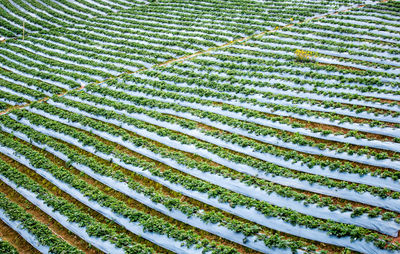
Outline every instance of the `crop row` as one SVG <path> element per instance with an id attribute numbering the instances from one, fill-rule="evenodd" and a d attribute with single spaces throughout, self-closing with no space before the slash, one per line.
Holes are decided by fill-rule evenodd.
<path id="1" fill-rule="evenodd" d="M 26 126 L 8 119 L 7 121 L 3 121 L 5 128 L 24 140 L 34 142 L 35 145 L 52 153 L 67 162 L 72 166 L 90 175 L 94 178 L 123 193 L 165 214 L 174 218 L 234 241 L 259 250 L 265 252 L 265 247 L 278 248 L 289 247 L 293 249 L 303 247 L 305 243 L 279 241 L 275 243 L 271 240 L 279 237 L 276 235 L 269 236 L 260 234 L 260 228 L 254 225 L 226 218 L 220 213 L 212 211 L 205 212 L 199 207 L 183 202 L 176 198 L 169 197 L 162 193 L 139 183 L 121 171 L 117 171 L 113 168 L 108 166 L 100 166 L 96 159 L 79 154 L 67 146 Z M 251 242 L 248 238 L 264 242 L 266 246 Z M 242 233 L 232 238 L 233 232 Z M 214 228 L 206 223 L 216 224 Z"/>
<path id="2" fill-rule="evenodd" d="M 115 221 L 130 231 L 173 251 L 187 251 L 190 253 L 200 253 L 200 249 L 207 251 L 213 250 L 217 253 L 234 253 L 232 249 L 223 245 L 215 246 L 206 239 L 202 239 L 192 231 L 185 231 L 170 223 L 162 219 L 127 206 L 124 202 L 106 194 L 95 187 L 82 180 L 77 176 L 72 174 L 66 169 L 56 165 L 39 153 L 22 144 L 2 135 L 2 140 L 3 150 L 7 155 L 25 165 L 50 181 L 63 191 L 68 193 L 81 202 L 102 214 L 104 216 Z"/>
<path id="3" fill-rule="evenodd" d="M 55 131 L 59 132 L 60 130 L 61 132 L 61 128 L 66 130 L 64 131 L 67 131 L 68 128 L 64 127 L 66 126 L 62 127 L 60 126 L 56 127 L 54 131 L 47 130 L 45 133 L 50 134 L 48 133 L 52 133 Z M 224 191 L 219 195 L 227 195 L 229 196 L 229 200 L 231 200 L 231 202 L 235 202 L 232 200 L 235 200 L 232 195 L 235 195 L 232 193 Z M 40 125 L 44 126 L 48 126 L 45 128 L 52 128 L 49 126 L 54 124 L 50 124 L 51 121 L 49 120 L 45 120 L 47 121 L 40 121 Z M 248 202 L 251 201 L 247 198 L 244 198 L 242 195 L 241 199 L 244 201 L 239 201 L 240 199 L 235 199 L 238 200 L 236 201 L 241 203 L 245 201 L 244 200 L 249 200 L 247 201 L 246 201 L 247 207 L 250 203 Z M 110 150 L 110 146 L 109 148 L 104 147 L 105 150 L 101 149 L 101 150 L 103 153 L 105 152 L 109 154 L 113 149 Z M 272 206 L 268 205 L 270 207 L 269 209 L 268 216 L 275 216 L 278 214 L 272 215 L 275 213 L 271 214 L 271 212 Z M 166 154 L 167 151 L 163 152 L 164 156 L 163 157 L 167 156 L 171 158 L 173 159 L 175 157 L 170 157 L 173 154 Z M 101 144 L 95 141 L 94 141 L 96 144 L 96 150 L 100 150 L 100 149 L 99 145 Z M 307 220 L 307 223 L 312 223 L 313 225 L 316 220 L 314 217 L 311 221 Z M 98 135 L 104 136 L 105 135 L 101 135 L 99 131 L 91 130 Z M 77 132 L 75 135 L 71 133 L 72 135 L 77 137 L 82 136 L 82 133 L 79 134 L 79 136 Z M 168 160 L 164 160 L 166 159 L 162 160 L 164 163 L 168 163 Z M 75 145 L 78 141 L 74 140 L 76 141 L 67 141 L 70 142 L 74 142 Z M 336 232 L 331 230 L 329 231 L 333 234 L 338 234 L 333 232 Z M 29 122 L 36 120 L 31 118 L 30 118 Z M 63 136 L 64 141 L 65 140 L 70 139 Z M 184 169 L 181 167 L 177 167 L 181 170 Z M 312 224 L 308 224 L 309 227 L 315 227 L 310 225 Z M 147 157 L 148 155 L 149 157 L 149 153 L 145 153 Z M 203 182 L 202 185 L 207 184 L 206 182 Z M 262 201 L 263 205 L 267 205 L 267 203 L 263 203 Z M 266 211 L 266 210 L 262 210 L 264 214 Z M 180 163 L 184 163 L 181 159 L 180 162 Z M 133 149 L 131 145 L 129 149 Z M 157 150 L 153 150 L 153 152 L 157 152 Z M 289 219 L 286 217 L 282 217 L 287 219 L 285 219 L 285 220 Z M 93 144 L 94 144 L 92 140 L 90 143 Z M 192 171 L 196 170 L 193 167 Z M 255 201 L 258 203 L 260 203 L 260 201 Z M 101 128 L 104 129 L 105 125 Z M 156 148 L 159 150 L 162 148 Z M 89 150 L 93 152 L 93 150 L 91 149 Z M 185 158 L 185 160 L 188 160 L 188 158 Z M 211 187 L 210 187 L 206 189 L 211 189 Z M 227 194 L 221 194 L 225 192 Z M 290 217 L 293 219 L 294 219 L 291 215 Z M 140 141 L 142 144 L 143 142 L 144 141 Z M 254 204 L 254 200 L 250 202 L 253 202 Z M 115 138 L 111 139 L 114 140 L 115 140 Z M 255 209 L 259 209 L 261 208 L 257 208 Z M 157 159 L 160 160 L 161 158 Z M 300 221 L 296 222 L 299 223 Z M 169 163 L 169 164 L 173 165 L 170 163 Z M 216 194 L 215 192 L 214 196 Z M 51 134 L 54 135 L 56 134 Z M 139 141 L 135 141 L 138 142 L 139 142 Z M 178 166 L 173 166 L 176 167 Z M 188 172 L 190 171 L 185 171 Z M 310 219 L 312 218 L 311 216 Z M 54 127 L 56 126 L 52 126 Z M 175 152 L 174 154 L 176 154 Z M 176 156 L 175 158 L 177 158 Z M 129 161 L 131 161 L 130 159 Z M 187 179 L 186 181 L 188 181 Z M 198 198 L 197 196 L 196 198 Z M 275 207 L 274 209 L 276 209 Z M 319 223 L 321 223 L 320 221 Z M 302 222 L 301 224 L 303 224 Z M 340 234 L 342 234 L 341 232 Z M 71 130 L 72 132 L 72 129 Z M 153 157 L 154 159 L 154 156 Z M 231 194 L 228 194 L 229 193 Z M 282 213 L 282 210 L 281 211 Z M 353 232 L 354 234 L 354 231 Z"/>
<path id="4" fill-rule="evenodd" d="M 36 220 L 29 214 L 15 203 L 11 202 L 3 193 L 0 193 L 0 217 L 15 230 L 18 230 L 20 234 L 40 251 L 42 252 L 63 253 L 67 252 L 76 254 L 83 253 L 74 247 L 70 245 L 62 239 L 58 237 L 45 225 L 41 223 Z M 0 167 L 3 168 L 5 167 L 4 162 L 0 160 Z M 1 252 L 4 253 L 9 253 L 7 252 Z"/>
<path id="5" fill-rule="evenodd" d="M 29 177 L 2 161 L 1 164 L 1 180 L 18 192 L 35 205 L 38 206 L 45 212 L 56 220 L 65 227 L 96 247 L 103 250 L 118 250 L 114 253 L 120 253 L 117 247 L 122 248 L 131 253 L 151 253 L 150 249 L 134 243 L 126 236 L 117 233 L 105 225 L 98 222 L 91 216 L 79 210 L 75 205 L 60 197 L 53 195 Z"/>
<path id="6" fill-rule="evenodd" d="M 99 97 L 82 93 L 72 93 L 75 97 L 67 96 L 68 100 L 60 98 L 53 98 L 54 104 L 51 100 L 49 103 L 68 110 L 96 118 L 101 118 L 116 121 L 116 125 L 128 124 L 140 128 L 146 128 L 148 131 L 155 132 L 159 131 L 144 122 L 157 126 L 170 129 L 163 132 L 162 136 L 169 136 L 170 139 L 182 142 L 182 144 L 198 144 L 198 148 L 208 148 L 210 153 L 218 154 L 218 150 L 214 150 L 211 146 L 193 139 L 184 138 L 184 134 L 191 136 L 204 141 L 242 153 L 247 154 L 268 162 L 272 160 L 276 163 L 297 170 L 299 169 L 297 161 L 301 161 L 311 169 L 318 166 L 323 168 L 328 166 L 331 171 L 336 169 L 340 172 L 345 171 L 355 173 L 357 172 L 365 176 L 368 171 L 363 171 L 359 168 L 355 170 L 353 166 L 325 161 L 310 157 L 296 155 L 272 147 L 257 143 L 237 134 L 231 134 L 203 127 L 194 121 L 166 116 L 156 111 L 133 106 L 107 99 L 104 97 Z M 279 170 L 273 170 L 256 164 L 258 163 L 248 164 L 254 160 L 247 158 L 242 160 L 238 159 L 232 161 L 244 163 L 269 173 L 282 174 Z M 381 185 L 397 190 L 394 184 Z M 388 192 L 379 194 L 373 191 L 383 198 L 387 196 Z M 372 182 L 379 185 L 380 180 L 376 178 Z M 179 137 L 175 135 L 171 130 L 180 132 Z M 321 178 L 317 181 L 323 183 L 326 179 Z M 381 176 L 386 178 L 390 176 L 384 173 Z M 397 179 L 396 174 L 392 174 L 393 179 Z M 44 109 L 39 106 L 35 105 L 37 109 Z M 223 156 L 227 159 L 234 159 L 227 156 Z M 335 184 L 331 182 L 327 185 L 331 186 Z M 217 158 L 210 155 L 214 161 Z M 285 176 L 291 175 L 286 171 Z M 280 161 L 278 156 L 284 157 Z M 350 176 L 349 181 L 354 181 Z M 379 176 L 376 172 L 373 176 Z M 300 176 L 292 175 L 296 178 Z M 218 126 L 221 128 L 222 124 Z"/>
<path id="7" fill-rule="evenodd" d="M 153 97 L 144 93 L 140 93 L 130 92 L 129 90 L 119 91 L 91 86 L 90 90 L 111 97 L 126 101 L 130 101 L 138 106 L 146 108 L 159 108 L 160 112 L 181 116 L 181 113 L 186 113 L 184 117 L 209 125 L 214 126 L 218 128 L 217 123 L 231 126 L 228 130 L 230 132 L 247 136 L 263 142 L 307 153 L 324 155 L 329 157 L 336 158 L 395 169 L 398 155 L 394 153 L 391 157 L 385 152 L 377 152 L 366 149 L 359 150 L 356 152 L 349 148 L 339 147 L 305 139 L 300 135 L 288 135 L 279 130 L 257 126 L 260 125 L 268 125 L 254 118 L 249 118 L 255 115 L 251 111 L 247 114 L 245 109 L 238 107 L 230 106 L 223 106 L 220 110 L 217 106 L 192 103 L 179 102 L 179 97 L 161 91 L 147 90 L 159 95 Z M 293 122 L 292 127 L 300 129 L 301 126 L 296 126 Z M 279 126 L 275 125 L 274 128 L 283 128 L 283 124 Z M 136 88 L 131 86 L 132 90 Z M 244 112 L 242 114 L 235 112 Z"/>
<path id="8" fill-rule="evenodd" d="M 0 237 L 0 251 L 3 253 L 16 254 L 20 253 L 14 248 L 16 247 L 13 246 L 8 242 L 4 240 L 3 241 Z"/>

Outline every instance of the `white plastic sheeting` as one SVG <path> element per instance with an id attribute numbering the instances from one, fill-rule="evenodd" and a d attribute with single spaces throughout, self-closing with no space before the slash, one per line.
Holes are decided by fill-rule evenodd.
<path id="1" fill-rule="evenodd" d="M 75 188 L 59 180 L 47 171 L 33 167 L 29 162 L 29 161 L 22 156 L 18 156 L 12 149 L 1 147 L 2 151 L 8 156 L 17 161 L 30 168 L 63 191 L 78 200 L 85 205 L 100 213 L 100 214 L 124 227 L 133 233 L 142 237 L 162 247 L 177 253 L 202 254 L 202 249 L 195 249 L 194 247 L 188 248 L 183 246 L 185 242 L 177 241 L 164 235 L 162 235 L 145 231 L 139 222 L 132 222 L 127 218 L 113 212 L 110 208 L 101 206 L 96 202 L 85 196 Z M 114 249 L 111 253 L 123 253 L 124 250 L 112 247 Z M 110 252 L 110 249 L 99 248 L 102 250 L 107 250 L 106 253 Z M 103 245 L 100 245 L 101 248 L 106 242 L 102 241 Z M 90 242 L 90 238 L 88 242 Z"/>
<path id="2" fill-rule="evenodd" d="M 83 129 L 106 139 L 124 146 L 133 151 L 163 163 L 178 170 L 227 189 L 259 200 L 265 201 L 271 204 L 287 208 L 309 215 L 326 219 L 329 219 L 345 223 L 352 224 L 380 231 L 390 235 L 397 235 L 400 225 L 393 222 L 389 223 L 381 220 L 382 219 L 369 218 L 365 215 L 359 217 L 351 218 L 351 212 L 343 213 L 336 211 L 332 212 L 327 207 L 321 208 L 313 204 L 307 206 L 293 199 L 280 196 L 275 193 L 268 193 L 257 187 L 247 185 L 238 180 L 234 180 L 218 175 L 207 172 L 203 172 L 197 169 L 184 166 L 171 159 L 162 157 L 144 148 L 137 147 L 133 144 L 124 140 L 120 137 L 113 136 L 107 133 L 99 131 L 89 127 L 83 126 L 79 124 L 70 122 L 59 117 L 46 114 L 37 110 L 33 110 L 33 112 L 43 115 L 52 119 L 77 128 Z M 21 119 L 20 121 L 29 126 L 34 127 L 25 119 Z M 46 132 L 52 132 L 57 135 L 58 134 L 46 129 Z"/>
<path id="3" fill-rule="evenodd" d="M 121 249 L 117 248 L 109 242 L 103 241 L 99 238 L 92 237 L 88 235 L 86 231 L 76 223 L 69 222 L 67 217 L 61 214 L 57 211 L 52 211 L 55 209 L 49 206 L 42 200 L 38 199 L 36 194 L 24 188 L 18 186 L 13 182 L 8 179 L 2 175 L 0 175 L 0 180 L 1 180 L 20 194 L 37 207 L 50 216 L 63 226 L 87 242 L 106 253 L 111 252 L 117 254 L 122 254 L 125 252 Z"/>
<path id="4" fill-rule="evenodd" d="M 235 163 L 220 157 L 204 149 L 200 149 L 192 145 L 186 145 L 170 139 L 166 137 L 162 137 L 143 129 L 139 129 L 133 126 L 114 119 L 109 119 L 80 111 L 80 114 L 96 119 L 114 124 L 128 130 L 176 149 L 196 154 L 237 171 L 264 179 L 283 185 L 318 193 L 337 197 L 384 208 L 390 210 L 400 212 L 400 200 L 388 198 L 384 199 L 367 193 L 360 193 L 353 190 L 332 188 L 334 187 L 321 186 L 317 183 L 310 183 L 296 179 L 271 175 L 244 164 Z M 183 133 L 201 140 L 241 153 L 249 155 L 262 160 L 289 168 L 286 160 L 280 157 L 269 154 L 258 152 L 249 147 L 244 147 L 220 140 L 212 136 L 208 136 L 197 130 L 190 130 L 178 125 L 160 121 L 143 114 L 131 113 L 124 111 L 116 110 L 113 108 L 92 103 L 87 103 L 91 105 L 109 110 L 113 110 L 117 113 L 150 123 L 151 124 Z M 48 113 L 43 115 L 49 117 Z M 70 111 L 72 108 L 68 108 Z M 400 188 L 400 184 L 397 186 Z"/>
<path id="5" fill-rule="evenodd" d="M 281 116 L 288 116 L 303 120 L 314 122 L 322 124 L 331 125 L 349 129 L 373 133 L 390 136 L 392 135 L 400 137 L 400 134 L 397 129 L 393 128 L 375 127 L 371 127 L 366 124 L 348 123 L 340 123 L 340 121 L 321 117 L 302 115 L 288 111 L 278 110 L 275 111 L 269 108 L 260 106 L 256 104 L 241 102 L 238 100 L 228 100 L 211 97 L 204 97 L 194 94 L 178 92 L 178 94 L 207 100 L 220 102 L 258 111 Z M 269 127 L 282 129 L 281 125 L 285 126 L 284 129 L 291 132 L 298 133 L 297 132 L 303 135 L 329 140 L 354 144 L 357 145 L 389 150 L 400 152 L 400 148 L 398 144 L 392 142 L 376 140 L 370 140 L 362 138 L 348 137 L 344 135 L 336 135 L 332 134 L 324 135 L 318 132 L 316 133 L 304 128 L 295 128 L 265 119 L 262 124 L 263 125 Z M 157 90 L 162 90 L 151 86 L 145 86 L 145 87 Z M 70 96 L 66 97 L 70 99 L 77 100 L 77 99 Z M 102 96 L 96 93 L 87 92 L 95 95 Z M 112 87 L 108 87 L 109 89 L 113 89 Z M 125 91 L 121 89 L 120 91 Z"/>
<path id="6" fill-rule="evenodd" d="M 142 175 L 184 195 L 188 196 L 200 201 L 216 207 L 264 226 L 283 232 L 301 237 L 335 245 L 346 247 L 352 250 L 370 254 L 393 253 L 389 251 L 379 249 L 371 243 L 364 240 L 360 241 L 355 241 L 349 237 L 345 237 L 339 238 L 327 235 L 324 231 L 314 229 L 310 229 L 303 226 L 295 226 L 280 219 L 272 217 L 267 218 L 262 214 L 253 208 L 249 209 L 239 206 L 233 208 L 228 204 L 224 203 L 224 204 L 219 203 L 218 199 L 213 198 L 209 198 L 207 194 L 185 189 L 183 186 L 171 183 L 159 177 L 151 175 L 151 173 L 123 162 L 118 158 L 98 152 L 92 147 L 80 145 L 78 141 L 68 136 L 57 133 L 55 137 L 59 138 L 67 142 L 75 145 L 106 160 L 113 160 L 113 162 L 127 169 Z M 42 133 L 52 136 L 49 131 L 45 131 L 44 128 L 39 128 Z"/>
<path id="7" fill-rule="evenodd" d="M 285 142 L 276 137 L 270 136 L 259 136 L 248 132 L 248 131 L 236 128 L 207 119 L 198 117 L 188 113 L 176 112 L 170 109 L 164 109 L 158 108 L 158 112 L 175 115 L 199 122 L 217 128 L 233 133 L 239 134 L 270 144 L 306 153 L 325 156 L 338 159 L 347 160 L 369 165 L 394 169 L 396 170 L 400 170 L 400 161 L 387 159 L 377 160 L 375 158 L 364 155 L 351 155 L 347 153 L 339 153 L 335 150 L 330 150 L 328 149 L 322 150 L 317 147 L 303 146 L 297 144 Z M 220 108 L 170 99 L 166 99 L 159 97 L 155 97 L 160 101 L 174 103 L 183 106 L 187 106 L 196 109 L 207 111 L 237 119 L 264 125 L 265 120 L 245 116 L 240 113 L 231 112 L 220 109 Z M 126 91 L 126 93 L 135 96 L 145 96 L 149 98 L 155 98 L 150 95 L 146 95 L 142 93 Z M 140 107 L 151 110 L 152 108 L 141 106 Z M 288 128 L 288 126 L 282 125 L 282 128 Z"/>
<path id="8" fill-rule="evenodd" d="M 268 155 L 276 158 L 266 157 L 267 154 L 263 154 L 265 159 L 274 163 L 278 165 L 299 171 L 325 176 L 336 179 L 365 184 L 378 187 L 387 188 L 391 189 L 395 191 L 400 191 L 400 182 L 393 180 L 389 178 L 384 178 L 373 176 L 370 174 L 368 174 L 361 176 L 358 174 L 337 171 L 331 170 L 327 167 L 322 169 L 320 166 L 314 166 L 312 169 L 300 162 L 295 162 L 291 159 L 286 161 L 276 156 Z M 222 128 L 225 126 L 219 125 L 218 128 Z M 240 150 L 245 152 L 247 151 L 242 149 Z M 229 130 L 229 128 L 226 129 Z"/>
<path id="9" fill-rule="evenodd" d="M 138 201 L 143 204 L 168 216 L 188 224 L 219 236 L 229 240 L 264 253 L 270 253 L 278 250 L 266 247 L 262 241 L 256 241 L 256 237 L 247 237 L 241 233 L 235 232 L 217 224 L 207 223 L 203 222 L 200 218 L 194 215 L 190 217 L 176 209 L 169 209 L 159 203 L 155 203 L 148 197 L 131 189 L 125 182 L 121 182 L 109 177 L 101 175 L 95 172 L 90 168 L 84 165 L 73 162 L 71 165 L 77 169 L 111 188 L 120 192 Z M 3 130 L 9 133 L 13 133 L 13 135 L 27 142 L 30 142 L 34 145 L 51 153 L 66 162 L 69 161 L 68 157 L 62 153 L 55 150 L 49 146 L 37 143 L 31 140 L 23 133 L 15 132 L 8 128 L 2 127 Z M 279 253 L 291 253 L 290 250 L 279 249 Z M 244 244 L 244 239 L 249 240 Z"/>
<path id="10" fill-rule="evenodd" d="M 9 218 L 5 213 L 4 210 L 0 209 L 0 220 L 1 220 L 5 223 L 11 228 L 15 231 L 31 245 L 40 252 L 43 253 L 50 253 L 49 248 L 50 247 L 41 245 L 35 236 L 30 233 L 27 229 L 24 229 L 22 223 L 19 221 L 14 221 Z M 1 175 L 0 174 L 0 179 L 3 180 Z"/>

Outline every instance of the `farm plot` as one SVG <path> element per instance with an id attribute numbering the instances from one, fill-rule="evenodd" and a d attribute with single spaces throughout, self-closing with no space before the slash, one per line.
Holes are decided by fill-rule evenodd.
<path id="1" fill-rule="evenodd" d="M 0 110 L 21 105 L 56 94 L 60 94 L 70 89 L 77 89 L 87 84 L 99 82 L 126 73 L 134 72 L 231 42 L 232 40 L 248 36 L 333 11 L 342 8 L 348 8 L 363 2 L 342 0 L 299 3 L 295 1 L 276 2 L 272 1 L 257 2 L 253 1 L 197 1 L 193 3 L 186 1 L 160 1 L 154 2 L 121 0 L 117 1 L 65 0 L 50 1 L 40 0 L 2 0 L 0 4 L 0 36 L 8 39 L 6 43 L 0 44 L 0 84 L 2 91 L 0 95 Z"/>
<path id="2" fill-rule="evenodd" d="M 0 44 L 0 106 L 11 109 L 0 116 L 0 232 L 9 231 L 8 235 L 0 235 L 0 247 L 14 252 L 71 253 L 339 253 L 346 250 L 363 253 L 400 253 L 398 238 L 400 227 L 400 58 L 399 2 L 393 1 L 363 5 L 363 1 L 154 1 L 58 1 L 8 0 L 0 3 L 6 7 L 0 17 L 16 24 L 24 19 L 28 25 L 26 38 L 10 39 L 21 35 L 12 23 L 4 23 L 0 29 L 9 39 Z M 23 236 L 19 243 L 14 242 L 18 235 Z M 32 12 L 28 19 L 23 10 Z"/>

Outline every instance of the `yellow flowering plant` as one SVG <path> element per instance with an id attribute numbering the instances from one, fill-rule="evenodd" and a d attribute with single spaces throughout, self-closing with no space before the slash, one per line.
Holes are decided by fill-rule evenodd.
<path id="1" fill-rule="evenodd" d="M 297 61 L 304 62 L 308 62 L 315 61 L 316 56 L 317 58 L 317 53 L 313 51 L 309 51 L 298 49 L 295 52 L 295 57 Z"/>

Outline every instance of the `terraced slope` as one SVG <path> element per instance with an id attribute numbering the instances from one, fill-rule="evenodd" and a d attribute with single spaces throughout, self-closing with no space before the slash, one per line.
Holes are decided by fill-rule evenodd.
<path id="1" fill-rule="evenodd" d="M 0 117 L 0 218 L 10 235 L 0 236 L 12 245 L 4 247 L 23 252 L 34 247 L 38 252 L 69 253 L 338 253 L 348 250 L 364 253 L 399 253 L 398 233 L 400 229 L 400 128 L 399 78 L 400 2 L 394 1 L 377 3 L 357 1 L 153 1 L 48 1 L 14 0 L 2 2 L 0 34 L 8 39 L 0 45 L 0 99 L 3 111 Z M 17 25 L 25 20 L 26 32 L 23 39 Z M 26 241 L 14 242 L 19 233 Z"/>

